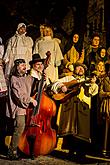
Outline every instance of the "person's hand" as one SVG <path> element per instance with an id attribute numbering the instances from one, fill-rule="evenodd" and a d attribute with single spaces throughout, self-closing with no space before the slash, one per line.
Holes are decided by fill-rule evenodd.
<path id="1" fill-rule="evenodd" d="M 70 71 L 72 71 L 73 73 L 74 69 L 73 65 L 69 65 L 69 67 L 68 67 Z"/>
<path id="2" fill-rule="evenodd" d="M 37 105 L 37 101 L 31 97 L 31 101 L 30 101 L 33 105 L 34 106 L 36 107 Z"/>
<path id="3" fill-rule="evenodd" d="M 65 85 L 61 87 L 62 92 L 67 92 L 67 87 Z"/>

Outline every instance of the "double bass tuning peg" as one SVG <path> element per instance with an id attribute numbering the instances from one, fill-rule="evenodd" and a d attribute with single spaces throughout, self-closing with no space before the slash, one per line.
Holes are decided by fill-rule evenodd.
<path id="1" fill-rule="evenodd" d="M 51 52 L 49 51 L 47 51 L 46 54 L 46 58 L 44 64 L 44 65 L 45 70 L 48 66 L 51 56 Z"/>

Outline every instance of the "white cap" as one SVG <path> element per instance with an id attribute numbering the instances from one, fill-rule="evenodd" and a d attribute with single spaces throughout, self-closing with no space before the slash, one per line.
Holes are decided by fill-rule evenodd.
<path id="1" fill-rule="evenodd" d="M 26 25 L 23 23 L 19 23 L 17 27 L 17 32 L 23 25 L 26 29 Z"/>

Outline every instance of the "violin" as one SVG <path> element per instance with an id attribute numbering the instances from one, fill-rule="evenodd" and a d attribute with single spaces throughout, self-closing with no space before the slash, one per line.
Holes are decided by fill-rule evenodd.
<path id="1" fill-rule="evenodd" d="M 56 105 L 54 101 L 50 98 L 48 96 L 43 89 L 44 78 L 42 75 L 42 78 L 39 84 L 38 90 L 38 94 L 33 96 L 33 98 L 37 100 L 38 103 L 36 107 L 27 109 L 27 117 L 25 129 L 21 137 L 20 138 L 18 148 L 25 154 L 32 157 L 36 157 L 39 155 L 46 155 L 52 151 L 55 148 L 56 144 L 56 132 L 55 130 L 51 128 L 51 120 L 52 116 L 55 116 L 56 112 Z M 44 68 L 45 69 L 48 65 L 48 61 L 50 57 L 50 52 L 48 52 L 46 53 L 47 57 L 45 61 Z"/>

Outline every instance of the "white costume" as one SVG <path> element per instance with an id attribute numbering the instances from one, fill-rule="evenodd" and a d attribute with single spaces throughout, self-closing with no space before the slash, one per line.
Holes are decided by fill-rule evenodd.
<path id="1" fill-rule="evenodd" d="M 0 59 L 2 59 L 4 54 L 4 46 L 2 42 L 2 38 L 0 36 Z"/>
<path id="2" fill-rule="evenodd" d="M 37 40 L 36 44 L 35 42 L 34 52 L 33 50 L 34 55 L 36 53 L 40 53 L 38 54 L 42 57 L 40 58 L 46 58 L 46 52 L 49 51 L 50 51 L 51 55 L 50 61 L 48 67 L 46 69 L 46 73 L 48 78 L 53 82 L 58 79 L 58 66 L 62 65 L 61 64 L 61 60 L 63 60 L 63 56 L 59 45 L 57 41 L 53 38 L 50 36 L 46 36 L 44 37 L 40 40 Z"/>
<path id="3" fill-rule="evenodd" d="M 18 33 L 18 29 L 24 25 L 25 27 L 27 26 L 23 23 L 20 23 L 18 26 L 17 30 L 15 35 L 9 39 L 5 55 L 4 56 L 4 60 L 6 64 L 6 69 L 5 74 L 8 75 L 10 74 L 10 71 L 13 66 L 14 62 L 14 60 L 18 59 L 22 58 L 20 59 L 25 59 L 26 63 L 26 66 L 28 70 L 30 67 L 29 62 L 32 58 L 32 51 L 33 41 L 31 37 L 24 35 L 27 33 L 25 33 L 21 35 Z"/>

